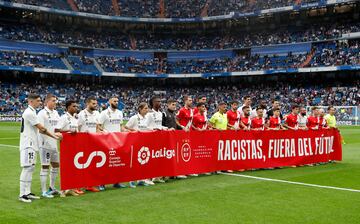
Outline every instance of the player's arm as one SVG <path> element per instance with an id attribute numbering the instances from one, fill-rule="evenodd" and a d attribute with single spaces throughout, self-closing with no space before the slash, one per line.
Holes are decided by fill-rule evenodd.
<path id="1" fill-rule="evenodd" d="M 42 124 L 39 123 L 34 126 L 37 127 L 39 131 L 39 133 L 46 135 L 57 140 L 61 140 L 62 138 L 62 134 L 58 132 L 54 133 L 49 132 Z"/>
<path id="2" fill-rule="evenodd" d="M 187 129 L 185 128 L 187 127 L 182 126 L 179 122 L 180 119 L 183 115 L 181 110 L 180 109 L 176 117 L 176 123 L 178 126 L 179 127 L 183 130 Z"/>
<path id="3" fill-rule="evenodd" d="M 85 124 L 85 120 L 84 120 L 82 115 L 81 112 L 80 112 L 78 116 L 78 129 L 81 130 L 81 127 Z"/>
<path id="4" fill-rule="evenodd" d="M 124 125 L 125 130 L 133 132 L 137 131 L 138 130 L 134 129 L 135 124 L 136 120 L 135 122 L 136 117 L 134 120 L 134 117 L 131 117 L 125 126 Z"/>
<path id="5" fill-rule="evenodd" d="M 105 119 L 106 119 L 105 115 L 106 117 L 105 113 L 102 112 L 99 116 L 97 120 L 96 128 L 96 132 L 98 133 L 102 133 L 105 132 L 104 125 Z"/>

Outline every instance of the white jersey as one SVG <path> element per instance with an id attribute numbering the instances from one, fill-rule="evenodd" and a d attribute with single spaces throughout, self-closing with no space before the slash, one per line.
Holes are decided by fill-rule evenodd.
<path id="1" fill-rule="evenodd" d="M 162 122 L 163 114 L 160 110 L 158 111 L 157 111 L 153 109 L 148 113 L 146 115 L 147 119 L 149 119 L 149 125 L 151 129 L 158 129 L 162 130 L 163 129 L 167 129 L 166 127 L 162 126 Z"/>
<path id="2" fill-rule="evenodd" d="M 139 131 L 152 130 L 152 128 L 150 126 L 150 121 L 148 116 L 143 116 L 139 114 L 135 114 L 137 115 L 132 116 L 129 120 L 126 125 L 127 128 L 130 128 Z"/>
<path id="3" fill-rule="evenodd" d="M 79 113 L 78 118 L 79 132 L 83 132 L 96 133 L 96 126 L 98 122 L 99 112 L 97 111 L 93 111 L 91 114 L 86 108 Z"/>
<path id="4" fill-rule="evenodd" d="M 257 114 L 256 109 L 252 109 L 254 110 L 251 110 L 250 115 L 251 118 L 253 118 L 257 117 Z M 263 109 L 263 118 L 265 118 L 266 120 L 267 116 L 267 110 L 265 109 Z"/>
<path id="5" fill-rule="evenodd" d="M 38 119 L 41 125 L 42 124 L 49 132 L 54 133 L 55 129 L 59 122 L 60 118 L 59 113 L 55 110 L 51 110 L 46 107 L 45 108 L 41 110 L 38 114 Z M 41 134 L 39 134 L 39 138 L 40 148 L 51 149 L 57 149 L 57 140 L 45 135 Z"/>
<path id="6" fill-rule="evenodd" d="M 61 116 L 57 126 L 56 129 L 58 129 L 61 131 L 78 132 L 78 120 L 75 115 L 73 116 L 67 112 Z"/>
<path id="7" fill-rule="evenodd" d="M 38 142 L 38 133 L 39 135 L 38 128 L 34 126 L 40 123 L 36 114 L 36 110 L 33 107 L 29 106 L 28 107 L 22 115 L 21 133 L 20 136 L 20 150 L 26 149 L 27 148 L 31 148 L 35 150 L 36 151 L 38 151 L 39 147 Z"/>
<path id="8" fill-rule="evenodd" d="M 99 116 L 98 120 L 98 124 L 99 124 L 103 125 L 104 130 L 108 132 L 121 132 L 121 125 L 123 122 L 123 112 L 117 109 L 113 110 L 109 107 L 108 109 L 102 111 Z"/>
<path id="9" fill-rule="evenodd" d="M 298 118 L 298 127 L 306 127 L 307 125 L 307 117 L 308 119 L 307 115 L 303 116 L 302 117 L 299 113 Z"/>

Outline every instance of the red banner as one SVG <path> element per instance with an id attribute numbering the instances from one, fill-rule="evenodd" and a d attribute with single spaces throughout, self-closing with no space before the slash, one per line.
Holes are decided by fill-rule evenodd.
<path id="1" fill-rule="evenodd" d="M 342 150 L 339 131 L 335 129 L 329 130 L 307 131 L 209 131 L 203 132 L 193 131 L 189 132 L 179 131 L 155 131 L 151 132 L 92 134 L 85 133 L 71 134 L 65 134 L 61 144 L 60 163 L 61 175 L 61 189 L 67 189 L 116 183 L 162 176 L 172 176 L 210 172 L 221 170 L 232 170 L 277 167 L 315 163 L 342 159 Z"/>

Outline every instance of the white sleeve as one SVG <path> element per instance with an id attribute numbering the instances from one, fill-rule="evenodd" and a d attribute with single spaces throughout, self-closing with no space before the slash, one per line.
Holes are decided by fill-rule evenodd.
<path id="1" fill-rule="evenodd" d="M 98 117 L 97 122 L 99 124 L 103 125 L 106 119 L 106 112 L 104 111 L 102 111 Z"/>
<path id="2" fill-rule="evenodd" d="M 57 125 L 55 128 L 56 129 L 63 130 L 64 126 L 65 128 L 66 117 L 65 116 L 61 116 Z"/>
<path id="3" fill-rule="evenodd" d="M 33 126 L 34 126 L 40 123 L 37 115 L 33 113 L 24 113 L 23 118 L 28 121 L 29 121 L 29 123 Z"/>
<path id="4" fill-rule="evenodd" d="M 157 128 L 156 126 L 155 119 L 154 121 L 153 117 L 151 113 L 147 113 L 149 114 L 146 114 L 146 118 L 148 123 L 148 128 L 151 129 Z"/>
<path id="5" fill-rule="evenodd" d="M 128 128 L 134 129 L 135 128 L 136 116 L 132 116 L 129 120 L 125 126 Z"/>
<path id="6" fill-rule="evenodd" d="M 78 124 L 79 126 L 83 126 L 85 124 L 85 120 L 83 118 L 83 112 L 80 112 L 78 116 Z"/>
<path id="7" fill-rule="evenodd" d="M 38 120 L 38 122 L 44 126 L 45 125 L 45 121 L 44 112 L 42 109 L 38 114 L 37 116 Z"/>

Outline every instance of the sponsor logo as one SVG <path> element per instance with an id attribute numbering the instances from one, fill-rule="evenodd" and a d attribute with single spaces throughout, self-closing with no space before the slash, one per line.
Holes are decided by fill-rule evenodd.
<path id="1" fill-rule="evenodd" d="M 96 168 L 100 168 L 101 167 L 105 164 L 106 160 L 106 155 L 104 152 L 100 151 L 93 151 L 89 156 L 86 162 L 87 163 L 81 164 L 83 163 L 79 163 L 79 159 L 83 157 L 84 156 L 84 152 L 80 152 L 75 155 L 74 160 L 74 164 L 77 169 L 85 169 L 89 167 L 92 161 L 95 157 L 100 157 L 101 159 L 101 161 L 96 163 Z"/>
<path id="2" fill-rule="evenodd" d="M 187 142 L 183 144 L 181 148 L 181 156 L 183 161 L 185 162 L 189 162 L 191 158 L 191 148 L 189 144 L 189 142 L 188 144 Z"/>
<path id="3" fill-rule="evenodd" d="M 152 159 L 156 159 L 163 158 L 170 159 L 174 157 L 175 157 L 175 151 L 176 150 L 163 148 L 154 150 L 156 149 L 150 150 L 148 147 L 142 146 L 138 152 L 138 162 L 142 165 L 146 164 L 149 162 L 150 158 Z"/>

